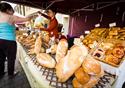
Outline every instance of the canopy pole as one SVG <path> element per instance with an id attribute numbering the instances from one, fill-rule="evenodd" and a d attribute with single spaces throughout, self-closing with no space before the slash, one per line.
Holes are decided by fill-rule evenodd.
<path id="1" fill-rule="evenodd" d="M 53 5 L 54 3 L 63 1 L 65 0 L 53 0 L 55 1 L 51 1 L 51 3 L 45 8 L 47 9 Z"/>
<path id="2" fill-rule="evenodd" d="M 95 4 L 90 4 L 92 5 L 88 5 L 80 9 L 78 9 L 72 12 L 71 14 L 84 10 L 85 11 L 94 11 L 94 7 L 93 9 L 94 5 Z M 91 9 L 89 8 L 92 7 Z"/>

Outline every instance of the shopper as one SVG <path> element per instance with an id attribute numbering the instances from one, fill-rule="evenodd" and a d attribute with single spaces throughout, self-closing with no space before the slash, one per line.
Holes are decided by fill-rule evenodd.
<path id="1" fill-rule="evenodd" d="M 6 3 L 0 3 L 0 77 L 1 79 L 4 75 L 5 74 L 4 70 L 5 66 L 5 61 L 7 57 L 8 68 L 7 66 L 8 70 L 8 74 L 9 78 L 13 78 L 16 74 L 16 72 L 14 72 L 15 61 L 16 57 L 17 46 L 16 41 L 15 31 L 16 27 L 14 25 L 17 21 L 18 23 L 21 22 L 27 21 L 31 19 L 31 17 L 23 18 L 16 16 L 12 15 L 14 14 L 14 11 L 10 4 Z"/>
<path id="2" fill-rule="evenodd" d="M 49 9 L 47 10 L 46 11 L 47 15 L 46 15 L 42 13 L 41 12 L 42 16 L 43 16 L 48 19 L 50 20 L 50 22 L 47 28 L 42 28 L 42 30 L 48 31 L 51 38 L 52 37 L 58 38 L 59 37 L 58 30 L 58 22 L 55 16 L 56 14 L 56 9 Z"/>

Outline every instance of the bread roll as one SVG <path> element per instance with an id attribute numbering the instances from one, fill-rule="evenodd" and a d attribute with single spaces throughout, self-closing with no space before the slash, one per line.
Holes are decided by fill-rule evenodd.
<path id="1" fill-rule="evenodd" d="M 86 51 L 87 52 L 89 51 L 84 47 L 86 46 L 82 46 L 85 48 L 78 47 L 80 46 L 76 46 L 74 47 L 70 50 L 69 50 L 67 55 L 58 62 L 60 63 L 57 63 L 56 68 L 56 74 L 58 78 L 58 79 L 60 82 L 64 82 L 68 80 L 74 73 L 81 65 L 84 59 Z"/>
<path id="2" fill-rule="evenodd" d="M 81 67 L 75 72 L 75 76 L 79 83 L 83 85 L 87 83 L 90 79 L 90 76 L 84 71 L 82 67 Z"/>
<path id="3" fill-rule="evenodd" d="M 101 66 L 99 62 L 91 57 L 92 56 L 88 56 L 83 62 L 82 66 L 85 72 L 87 72 L 89 74 L 94 75 L 98 75 L 101 71 Z"/>
<path id="4" fill-rule="evenodd" d="M 66 54 L 68 49 L 68 43 L 66 39 L 61 39 L 59 42 L 58 47 L 57 45 L 56 55 L 55 57 L 57 64 L 61 58 L 62 59 Z"/>
<path id="5" fill-rule="evenodd" d="M 54 68 L 56 63 L 54 59 L 48 54 L 44 53 L 40 53 L 38 54 L 37 54 L 36 58 L 38 63 L 43 66 L 49 68 Z"/>
<path id="6" fill-rule="evenodd" d="M 104 71 L 101 67 L 101 71 L 98 75 L 94 76 L 91 75 L 89 81 L 86 83 L 82 85 L 77 79 L 78 78 L 74 78 L 72 82 L 74 88 L 93 88 L 98 82 L 101 76 L 102 77 L 104 75 Z"/>

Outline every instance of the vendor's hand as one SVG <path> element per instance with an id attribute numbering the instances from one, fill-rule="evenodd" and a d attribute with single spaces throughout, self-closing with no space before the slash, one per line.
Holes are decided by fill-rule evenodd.
<path id="1" fill-rule="evenodd" d="M 45 28 L 41 28 L 39 29 L 45 31 Z"/>

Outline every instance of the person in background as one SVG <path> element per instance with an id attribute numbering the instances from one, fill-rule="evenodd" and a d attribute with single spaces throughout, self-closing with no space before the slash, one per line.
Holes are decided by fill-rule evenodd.
<path id="1" fill-rule="evenodd" d="M 49 36 L 52 37 L 58 38 L 59 37 L 58 30 L 58 22 L 55 16 L 56 14 L 56 10 L 54 9 L 50 9 L 46 10 L 47 15 L 46 15 L 42 13 L 41 12 L 42 16 L 43 16 L 48 19 L 50 20 L 50 21 L 47 28 L 41 28 L 41 30 L 44 30 L 49 32 Z"/>
<path id="2" fill-rule="evenodd" d="M 23 18 L 13 15 L 14 13 L 14 11 L 10 4 L 4 2 L 2 3 L 1 1 L 0 6 L 0 78 L 2 78 L 4 76 L 5 72 L 4 73 L 5 65 L 5 61 L 7 57 L 8 68 L 7 66 L 8 70 L 8 77 L 10 78 L 12 78 L 18 73 L 14 71 L 16 56 L 17 46 L 15 32 L 16 29 L 15 24 L 21 22 L 29 21 L 32 17 L 29 17 Z"/>

